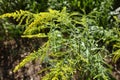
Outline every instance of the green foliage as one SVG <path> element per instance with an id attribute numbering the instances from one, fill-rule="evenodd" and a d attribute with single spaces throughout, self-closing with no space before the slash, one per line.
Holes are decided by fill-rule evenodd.
<path id="1" fill-rule="evenodd" d="M 120 57 L 120 49 L 116 50 L 113 54 L 114 54 L 113 60 L 116 64 L 117 61 Z"/>
<path id="2" fill-rule="evenodd" d="M 9 13 L 1 15 L 0 18 L 8 17 L 12 17 L 15 19 L 20 21 L 19 24 L 21 24 L 24 20 L 25 18 L 26 22 L 26 26 L 27 25 L 26 29 L 23 34 L 24 37 L 29 37 L 27 36 L 34 37 L 37 35 L 36 37 L 48 37 L 48 41 L 36 52 L 32 53 L 25 58 L 20 64 L 15 67 L 14 72 L 15 72 L 20 68 L 26 64 L 28 62 L 32 60 L 37 59 L 38 59 L 39 57 L 41 65 L 43 63 L 48 64 L 47 69 L 42 70 L 44 71 L 45 70 L 49 72 L 43 77 L 43 80 L 48 80 L 55 79 L 59 80 L 60 79 L 64 80 L 73 79 L 76 72 L 77 71 L 80 73 L 76 75 L 80 76 L 79 77 L 79 79 L 88 79 L 86 80 L 93 79 L 100 79 L 109 80 L 109 78 L 108 74 L 109 70 L 102 65 L 106 65 L 105 64 L 103 60 L 107 52 L 105 51 L 106 49 L 98 46 L 100 45 L 96 43 L 103 37 L 100 35 L 104 35 L 104 31 L 103 27 L 99 27 L 95 20 L 91 17 L 94 17 L 95 16 L 91 14 L 87 15 L 81 15 L 77 13 L 68 13 L 66 12 L 66 8 L 62 8 L 64 9 L 60 11 L 49 9 L 49 12 L 43 12 L 36 14 L 26 11 L 17 11 L 13 13 Z M 41 33 L 42 30 L 47 29 L 45 28 L 49 29 L 49 32 L 45 33 L 46 32 Z M 45 36 L 41 35 L 44 33 Z M 97 36 L 98 34 L 99 36 L 99 37 Z"/>
<path id="3" fill-rule="evenodd" d="M 0 33 L 0 40 L 6 40 L 4 39 L 8 40 L 6 39 L 12 39 L 16 37 L 20 37 L 20 36 L 24 30 L 24 27 L 20 25 L 13 25 L 13 24 L 8 22 L 2 21 L 2 23 L 0 23 L 1 24 L 0 29 L 1 30 Z M 4 23 L 4 24 L 3 25 L 3 23 Z"/>
<path id="4" fill-rule="evenodd" d="M 60 9 L 64 6 L 66 6 L 69 12 L 70 11 L 78 11 L 84 13 L 89 13 L 94 10 L 98 10 L 103 11 L 101 12 L 108 11 L 109 10 L 111 5 L 112 5 L 110 1 L 114 1 L 112 0 L 105 0 L 107 1 L 101 0 L 48 0 L 48 4 L 50 8 L 55 9 Z"/>
<path id="5" fill-rule="evenodd" d="M 12 18 L 19 22 L 19 26 L 24 24 L 26 26 L 22 36 L 23 38 L 26 37 L 31 38 L 35 37 L 39 38 L 43 38 L 47 37 L 48 41 L 36 51 L 35 51 L 29 55 L 19 64 L 15 67 L 14 72 L 15 72 L 29 62 L 36 59 L 40 60 L 40 64 L 46 64 L 46 67 L 38 73 L 41 74 L 44 72 L 48 72 L 43 76 L 42 80 L 70 80 L 75 78 L 77 79 L 84 80 L 90 80 L 94 79 L 101 80 L 110 80 L 110 67 L 104 61 L 105 57 L 111 55 L 110 53 L 114 53 L 114 55 L 113 59 L 115 62 L 119 59 L 120 47 L 120 38 L 119 19 L 115 16 L 109 15 L 112 3 L 113 0 L 101 0 L 103 1 L 98 0 L 92 1 L 94 0 L 72 0 L 74 1 L 66 0 L 67 1 L 60 0 L 60 2 L 56 0 L 53 1 L 49 0 L 49 4 L 51 8 L 61 9 L 62 5 L 63 6 L 67 6 L 67 9 L 64 7 L 61 11 L 57 10 L 49 9 L 48 12 L 33 13 L 31 12 L 22 10 L 11 13 L 7 13 L 0 16 L 0 18 L 6 18 L 4 17 Z M 77 11 L 79 12 L 73 12 L 72 9 Z M 76 78 L 75 75 L 79 76 Z M 57 5 L 54 4 L 57 3 Z"/>
<path id="6" fill-rule="evenodd" d="M 29 11 L 37 13 L 41 11 L 45 11 L 48 6 L 47 5 L 47 0 L 1 0 L 0 3 L 0 7 L 1 5 L 0 10 L 0 14 L 7 13 L 7 12 L 11 12 L 22 9 L 23 10 L 29 10 Z"/>
<path id="7" fill-rule="evenodd" d="M 120 55 L 120 28 L 119 27 L 120 21 L 117 16 L 114 16 L 114 18 L 116 22 L 114 22 L 114 23 L 116 27 L 115 31 L 114 29 L 114 34 L 116 34 L 114 38 L 113 51 L 113 56 L 114 54 L 113 58 L 113 62 L 115 62 L 116 63 L 118 59 L 119 61 Z"/>
<path id="8" fill-rule="evenodd" d="M 109 14 L 112 9 L 113 0 L 48 0 L 48 5 L 50 8 L 59 10 L 63 8 L 61 7 L 65 7 L 63 6 L 67 7 L 67 11 L 69 12 L 76 11 L 81 13 L 82 14 L 88 14 L 96 11 L 99 12 L 93 15 L 96 16 L 96 20 L 99 21 L 99 23 L 98 21 L 99 26 L 104 26 L 105 29 L 107 25 L 110 26 L 107 24 L 110 24 L 109 19 L 110 21 L 110 16 Z"/>
<path id="9" fill-rule="evenodd" d="M 49 8 L 55 9 L 59 10 L 62 9 L 63 6 L 66 6 L 68 11 L 70 12 L 74 11 L 78 11 L 83 14 L 87 14 L 94 10 L 102 12 L 101 14 L 94 14 L 97 15 L 97 19 L 96 17 L 97 21 L 99 19 L 101 20 L 100 23 L 101 21 L 100 25 L 107 25 L 108 23 L 107 24 L 108 20 L 108 15 L 105 13 L 109 13 L 109 10 L 112 0 L 105 0 L 107 1 L 101 0 L 103 1 L 99 0 L 94 0 L 96 1 L 90 0 L 71 0 L 73 1 L 69 0 L 21 0 L 23 1 L 19 0 L 1 0 L 0 3 L 0 14 L 2 14 L 16 11 L 17 10 L 27 10 L 35 13 L 39 13 L 41 11 L 46 11 L 48 7 Z M 9 21 L 11 25 L 12 26 L 16 26 L 17 23 L 18 25 L 19 21 L 14 21 L 14 19 L 10 18 L 5 21 Z M 4 29 L 1 29 L 1 32 L 4 32 Z M 16 33 L 16 32 L 14 32 L 16 30 L 11 31 L 13 32 Z M 22 30 L 21 32 L 17 32 L 17 33 L 22 33 Z M 1 34 L 5 34 L 7 33 L 3 33 Z M 4 25 L 3 22 L 2 25 Z M 22 28 L 20 27 L 19 27 L 20 29 Z M 14 27 L 13 28 L 14 30 Z"/>

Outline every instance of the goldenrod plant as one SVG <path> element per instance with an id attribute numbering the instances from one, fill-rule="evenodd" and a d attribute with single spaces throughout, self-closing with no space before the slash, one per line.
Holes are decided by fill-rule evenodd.
<path id="1" fill-rule="evenodd" d="M 12 17 L 18 21 L 19 21 L 19 26 L 25 19 L 26 23 L 26 27 L 27 26 L 22 36 L 23 37 L 30 37 L 28 38 L 36 37 L 40 37 L 42 38 L 47 36 L 48 40 L 43 46 L 39 48 L 39 50 L 34 52 L 29 55 L 19 64 L 15 67 L 14 72 L 15 72 L 22 67 L 27 63 L 32 60 L 36 59 L 40 59 L 40 64 L 44 63 L 48 65 L 43 71 L 48 71 L 48 73 L 41 79 L 46 80 L 67 80 L 72 79 L 74 78 L 74 74 L 79 75 L 78 79 L 84 79 L 82 80 L 88 79 L 86 80 L 93 79 L 98 79 L 109 80 L 109 70 L 102 65 L 106 65 L 105 64 L 103 60 L 104 56 L 103 51 L 105 52 L 105 49 L 100 47 L 99 49 L 97 42 L 101 39 L 96 38 L 99 36 L 99 38 L 104 34 L 104 30 L 103 28 L 98 26 L 94 19 L 88 15 L 81 15 L 78 13 L 68 13 L 66 12 L 66 8 L 64 8 L 60 11 L 49 9 L 49 12 L 43 12 L 36 14 L 34 14 L 28 11 L 22 11 L 22 10 L 11 13 L 4 14 L 0 16 L 0 18 L 11 17 Z M 40 31 L 45 29 L 46 28 L 50 30 L 46 33 L 39 33 L 42 32 Z M 79 74 L 76 74 L 76 72 L 79 72 Z M 38 72 L 39 74 L 43 72 Z M 97 36 L 97 37 L 94 35 L 99 35 Z"/>
<path id="2" fill-rule="evenodd" d="M 90 8 L 91 12 L 86 12 L 87 7 L 82 9 L 84 13 L 76 12 L 67 12 L 67 8 L 65 7 L 61 10 L 59 10 L 49 9 L 48 12 L 33 13 L 29 11 L 22 10 L 11 13 L 7 13 L 0 16 L 1 19 L 10 18 L 12 18 L 19 22 L 18 26 L 19 25 L 24 25 L 21 23 L 25 22 L 25 29 L 21 37 L 34 38 L 34 37 L 39 38 L 48 38 L 47 42 L 42 45 L 38 50 L 33 52 L 22 60 L 15 68 L 14 71 L 15 72 L 21 68 L 27 63 L 33 60 L 38 60 L 40 61 L 40 65 L 44 64 L 46 65 L 43 69 L 38 72 L 38 74 L 43 74 L 41 73 L 46 72 L 46 74 L 41 78 L 44 80 L 73 80 L 71 79 L 80 80 L 112 80 L 110 73 L 111 73 L 111 68 L 104 60 L 106 57 L 115 51 L 119 42 L 119 28 L 118 23 L 116 20 L 112 23 L 108 23 L 113 19 L 108 18 L 113 16 L 109 15 L 110 9 L 112 3 L 112 0 L 107 0 L 100 3 L 102 4 L 99 5 L 105 4 L 102 6 L 100 6 L 96 8 Z M 111 1 L 111 2 L 107 4 L 108 1 Z M 115 58 L 115 62 L 118 58 L 118 56 L 116 60 Z M 46 31 L 47 28 L 47 33 Z"/>
<path id="3" fill-rule="evenodd" d="M 46 0 L 0 0 L 0 15 L 6 13 L 15 12 L 16 10 L 20 11 L 18 10 L 25 10 L 30 11 L 34 13 L 39 13 L 41 11 L 46 11 L 48 7 L 47 3 L 49 2 Z M 0 20 L 0 41 L 9 39 L 13 39 L 18 40 L 15 38 L 19 38 L 24 29 L 24 25 L 15 25 L 19 23 L 19 21 L 15 21 L 13 18 L 9 18 L 5 20 L 4 21 Z"/>

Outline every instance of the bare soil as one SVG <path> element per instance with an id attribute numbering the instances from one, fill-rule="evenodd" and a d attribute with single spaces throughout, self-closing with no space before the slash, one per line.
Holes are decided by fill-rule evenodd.
<path id="1" fill-rule="evenodd" d="M 45 39 L 26 39 L 28 38 L 24 39 L 20 38 L 16 40 L 15 39 L 2 41 L 0 43 L 0 80 L 40 80 L 42 75 L 40 75 L 36 74 L 40 71 L 41 67 L 42 69 L 41 65 L 40 65 L 38 60 L 33 61 L 25 65 L 25 67 L 24 67 L 16 72 L 17 73 L 13 73 L 13 70 L 18 63 L 19 65 L 19 62 L 28 55 L 34 50 L 37 50 L 39 47 L 40 46 L 47 40 Z"/>

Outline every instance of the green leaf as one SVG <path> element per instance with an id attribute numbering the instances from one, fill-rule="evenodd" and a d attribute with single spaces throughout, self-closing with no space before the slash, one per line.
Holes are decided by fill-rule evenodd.
<path id="1" fill-rule="evenodd" d="M 114 57 L 113 55 L 113 62 L 115 62 L 115 64 L 120 57 L 120 49 L 119 49 L 114 52 L 113 53 Z"/>

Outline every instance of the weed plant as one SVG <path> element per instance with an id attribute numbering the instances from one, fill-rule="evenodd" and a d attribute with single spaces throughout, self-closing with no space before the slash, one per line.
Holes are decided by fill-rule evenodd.
<path id="1" fill-rule="evenodd" d="M 0 0 L 0 14 L 3 14 L 13 12 L 17 10 L 18 10 L 18 11 L 22 9 L 22 10 L 26 10 L 30 11 L 34 13 L 40 13 L 38 12 L 47 10 L 47 0 Z M 15 19 L 10 18 L 5 20 L 4 21 L 0 20 L 0 40 L 6 40 L 6 38 L 9 39 L 18 38 L 19 35 L 19 38 L 22 32 L 23 34 L 24 26 L 23 24 L 21 28 L 21 25 L 19 26 L 16 25 L 20 22 L 18 21 L 13 20 Z"/>
<path id="2" fill-rule="evenodd" d="M 50 8 L 48 12 L 33 13 L 28 11 L 24 11 L 22 10 L 11 13 L 7 13 L 0 16 L 2 19 L 6 17 L 11 18 L 11 17 L 15 19 L 17 21 L 19 21 L 19 25 L 21 25 L 23 21 L 25 21 L 25 25 L 26 27 L 22 37 L 35 38 L 33 37 L 42 38 L 48 38 L 48 41 L 37 50 L 39 51 L 35 51 L 29 55 L 15 67 L 14 72 L 15 72 L 22 67 L 27 63 L 35 59 L 40 60 L 40 65 L 45 64 L 45 65 L 44 69 L 37 73 L 39 74 L 43 74 L 41 73 L 46 72 L 45 76 L 42 77 L 43 80 L 74 80 L 72 79 L 81 80 L 112 80 L 111 75 L 110 77 L 111 70 L 110 66 L 103 60 L 108 56 L 112 54 L 110 53 L 117 51 L 118 54 L 120 46 L 119 45 L 120 41 L 119 36 L 119 19 L 115 16 L 112 17 L 114 18 L 109 18 L 113 15 L 109 15 L 111 4 L 112 6 L 112 0 L 107 0 L 105 1 L 101 1 L 100 5 L 95 4 L 98 6 L 92 6 L 96 8 L 91 8 L 91 6 L 87 5 L 90 11 L 86 13 L 87 7 L 83 7 L 81 10 L 85 13 L 75 12 L 67 12 L 66 7 L 64 7 L 61 11 L 59 10 L 55 10 L 51 9 Z M 114 56 L 114 60 L 116 61 L 119 57 Z M 96 1 L 88 0 L 92 3 Z M 76 1 L 78 0 L 73 0 Z"/>

